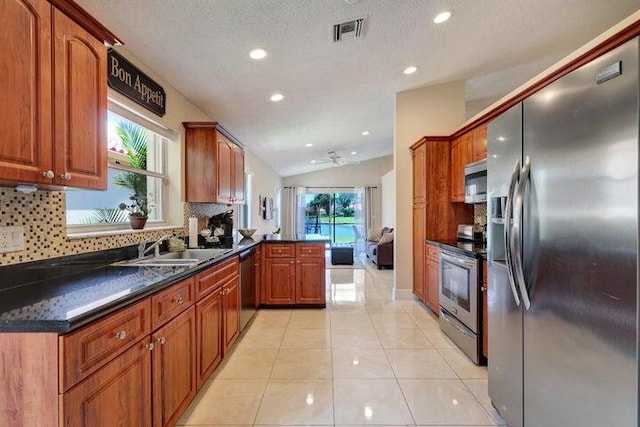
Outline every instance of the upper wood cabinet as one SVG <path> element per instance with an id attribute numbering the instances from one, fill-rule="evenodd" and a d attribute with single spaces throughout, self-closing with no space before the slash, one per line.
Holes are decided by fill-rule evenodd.
<path id="1" fill-rule="evenodd" d="M 0 69 L 4 70 L 1 86 L 3 95 L 0 101 L 0 134 L 4 140 L 0 147 L 0 181 L 8 183 L 31 183 L 53 188 L 68 186 L 95 189 L 106 189 L 107 111 L 107 72 L 105 39 L 96 37 L 97 22 L 92 19 L 82 19 L 83 27 L 44 0 L 5 0 L 0 7 L 0 23 L 6 34 L 1 43 Z M 80 19 L 78 8 L 69 2 L 58 2 Z M 88 24 L 92 31 L 85 29 L 83 24 Z"/>
<path id="2" fill-rule="evenodd" d="M 427 146 L 426 144 L 422 144 L 412 151 L 413 171 L 413 203 L 426 203 L 426 184 L 427 180 L 426 163 L 426 150 Z"/>
<path id="3" fill-rule="evenodd" d="M 226 131 L 217 122 L 183 122 L 186 131 L 185 144 L 186 194 L 186 202 L 207 202 L 233 204 L 232 203 L 244 203 L 244 152 L 240 147 L 231 141 Z"/>
<path id="4" fill-rule="evenodd" d="M 464 168 L 466 164 L 487 158 L 487 129 L 486 125 L 482 125 L 454 139 L 451 145 L 451 165 L 450 170 L 451 202 L 464 202 L 465 191 L 464 190 Z"/>

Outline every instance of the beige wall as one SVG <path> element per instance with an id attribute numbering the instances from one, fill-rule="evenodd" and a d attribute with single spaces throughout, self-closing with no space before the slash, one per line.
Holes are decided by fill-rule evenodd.
<path id="1" fill-rule="evenodd" d="M 427 135 L 450 135 L 465 121 L 465 106 L 464 81 L 449 83 L 397 93 L 395 101 L 394 160 L 396 200 L 395 272 L 395 285 L 397 289 L 412 289 L 412 165 L 409 147 L 421 137 Z"/>
<path id="2" fill-rule="evenodd" d="M 395 171 L 392 170 L 381 177 L 381 199 L 389 202 L 382 204 L 381 219 L 381 226 L 386 227 L 395 228 L 395 212 L 396 200 L 395 193 L 396 195 L 395 182 Z"/>
<path id="3" fill-rule="evenodd" d="M 338 168 L 332 167 L 309 173 L 291 176 L 283 178 L 283 186 L 293 186 L 316 187 L 326 188 L 333 187 L 355 187 L 374 186 L 378 189 L 374 192 L 373 205 L 374 209 L 372 228 L 381 227 L 381 219 L 382 205 L 393 206 L 393 200 L 386 200 L 381 197 L 381 177 L 393 169 L 393 156 L 385 156 L 378 158 L 369 160 L 353 165 L 346 165 Z"/>
<path id="4" fill-rule="evenodd" d="M 248 173 L 253 174 L 252 182 L 253 186 L 251 197 L 252 204 L 250 213 L 251 217 L 251 228 L 257 228 L 256 234 L 268 234 L 272 232 L 277 228 L 276 223 L 275 214 L 273 220 L 264 220 L 259 207 L 259 196 L 273 198 L 275 203 L 276 194 L 276 190 L 282 188 L 282 178 L 275 172 L 252 153 L 247 151 L 245 153 L 245 169 Z"/>

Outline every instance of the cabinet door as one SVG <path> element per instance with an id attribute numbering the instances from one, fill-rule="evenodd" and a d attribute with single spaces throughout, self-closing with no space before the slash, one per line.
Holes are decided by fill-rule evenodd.
<path id="1" fill-rule="evenodd" d="M 428 305 L 436 314 L 439 313 L 439 262 L 431 259 L 427 259 L 427 272 L 428 280 L 427 278 L 428 286 Z"/>
<path id="2" fill-rule="evenodd" d="M 201 301 L 196 304 L 197 357 L 196 355 L 197 373 L 197 385 L 198 389 L 202 386 L 210 374 L 222 359 L 223 311 L 222 288 L 219 288 Z"/>
<path id="3" fill-rule="evenodd" d="M 468 153 L 469 149 L 466 135 L 463 135 L 453 142 L 451 150 L 451 165 L 450 169 L 451 201 L 454 202 L 464 202 L 464 167 L 469 161 L 469 157 Z"/>
<path id="4" fill-rule="evenodd" d="M 257 309 L 260 305 L 262 301 L 262 296 L 263 282 L 262 275 L 263 267 L 263 262 L 261 246 L 263 245 L 259 245 L 256 247 L 255 268 L 255 308 Z"/>
<path id="5" fill-rule="evenodd" d="M 425 252 L 425 241 L 426 209 L 427 205 L 423 203 L 413 205 L 413 292 L 421 301 L 425 302 Z"/>
<path id="6" fill-rule="evenodd" d="M 173 425 L 192 400 L 196 392 L 196 328 L 195 309 L 193 306 L 153 333 L 152 337 L 155 347 L 152 353 L 153 411 L 154 415 L 153 425 L 157 427 Z"/>
<path id="7" fill-rule="evenodd" d="M 68 392 L 62 395 L 62 424 L 67 427 L 82 427 L 86 426 L 99 427 L 125 426 L 132 427 L 152 425 L 151 400 L 151 352 L 147 347 L 149 341 L 148 337 L 109 363 Z M 126 408 L 121 407 L 126 404 Z"/>
<path id="8" fill-rule="evenodd" d="M 51 5 L 43 0 L 4 0 L 0 6 L 0 27 L 4 29 L 0 44 L 0 68 L 2 75 L 0 82 L 0 133 L 3 141 L 0 145 L 0 180 L 36 183 L 51 183 L 51 179 L 43 177 L 43 173 L 52 169 L 51 104 Z"/>
<path id="9" fill-rule="evenodd" d="M 239 333 L 240 327 L 240 300 L 239 277 L 236 276 L 223 286 L 223 321 L 224 339 L 223 356 L 235 341 Z"/>
<path id="10" fill-rule="evenodd" d="M 234 146 L 232 149 L 232 153 L 233 189 L 231 196 L 233 197 L 233 203 L 243 203 L 245 199 L 244 165 L 244 152 L 238 147 Z"/>
<path id="11" fill-rule="evenodd" d="M 487 158 L 487 126 L 483 125 L 473 130 L 472 135 L 472 157 L 471 162 L 478 161 Z"/>
<path id="12" fill-rule="evenodd" d="M 217 162 L 216 166 L 217 180 L 217 203 L 232 203 L 232 181 L 231 170 L 232 150 L 229 143 L 219 135 L 217 145 Z"/>
<path id="13" fill-rule="evenodd" d="M 266 258 L 265 263 L 265 304 L 295 304 L 295 258 Z"/>
<path id="14" fill-rule="evenodd" d="M 196 124 L 185 122 L 185 158 L 186 202 L 215 202 L 217 194 L 217 133 L 213 125 L 208 127 L 200 127 Z"/>
<path id="15" fill-rule="evenodd" d="M 412 151 L 413 169 L 413 203 L 422 203 L 426 202 L 426 143 L 424 143 Z"/>
<path id="16" fill-rule="evenodd" d="M 60 12 L 54 9 L 53 22 L 55 47 L 54 76 L 54 171 L 55 175 L 54 182 L 59 185 L 103 190 L 107 188 L 107 105 L 106 46 Z"/>
<path id="17" fill-rule="evenodd" d="M 325 260 L 323 256 L 322 258 L 298 258 L 296 262 L 296 283 L 295 302 L 298 304 L 325 304 L 326 299 L 325 294 Z"/>

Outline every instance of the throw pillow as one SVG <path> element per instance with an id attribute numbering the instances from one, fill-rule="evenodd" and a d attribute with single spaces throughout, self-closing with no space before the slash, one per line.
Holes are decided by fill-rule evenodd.
<path id="1" fill-rule="evenodd" d="M 392 243 L 394 239 L 393 231 L 388 233 L 385 233 L 380 239 L 378 242 L 379 246 L 381 244 L 385 244 Z"/>
<path id="2" fill-rule="evenodd" d="M 378 242 L 382 236 L 382 230 L 380 229 L 369 229 L 367 232 L 367 241 L 376 242 Z"/>

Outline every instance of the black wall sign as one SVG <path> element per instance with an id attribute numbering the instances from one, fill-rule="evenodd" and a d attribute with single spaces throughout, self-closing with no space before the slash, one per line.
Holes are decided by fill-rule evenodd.
<path id="1" fill-rule="evenodd" d="M 147 109 L 162 117 L 166 111 L 166 93 L 162 87 L 113 49 L 108 49 L 108 85 L 115 90 Z"/>

